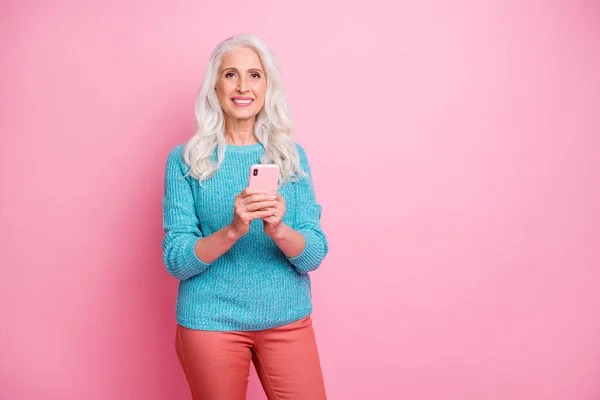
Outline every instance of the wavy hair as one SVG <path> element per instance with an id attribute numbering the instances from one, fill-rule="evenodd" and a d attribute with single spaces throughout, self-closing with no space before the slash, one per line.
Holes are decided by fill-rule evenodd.
<path id="1" fill-rule="evenodd" d="M 292 138 L 293 126 L 284 94 L 284 88 L 282 83 L 279 63 L 276 57 L 264 43 L 254 36 L 246 34 L 238 34 L 219 43 L 211 54 L 201 89 L 195 103 L 195 110 L 197 125 L 195 135 L 184 145 L 183 158 L 190 167 L 189 173 L 201 183 L 215 174 L 225 157 L 226 141 L 224 136 L 225 118 L 216 93 L 214 89 L 217 81 L 217 77 L 223 55 L 238 47 L 250 48 L 257 52 L 263 65 L 267 81 L 264 106 L 255 118 L 254 133 L 265 150 L 259 162 L 277 164 L 280 168 L 280 184 L 306 174 L 301 168 L 298 150 Z M 214 150 L 217 149 L 217 160 L 213 161 Z"/>

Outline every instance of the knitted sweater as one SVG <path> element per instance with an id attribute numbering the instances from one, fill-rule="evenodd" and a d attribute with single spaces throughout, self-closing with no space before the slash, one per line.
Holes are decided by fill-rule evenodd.
<path id="1" fill-rule="evenodd" d="M 163 206 L 163 226 L 165 234 L 162 245 L 165 265 L 168 272 L 180 281 L 176 307 L 176 319 L 179 324 L 192 329 L 222 331 L 254 331 L 284 325 L 305 317 L 312 312 L 310 272 L 318 268 L 328 251 L 327 239 L 320 227 L 321 206 L 317 204 L 310 177 L 310 168 L 304 149 L 296 144 L 300 156 L 301 167 L 309 176 L 296 181 L 285 182 L 278 191 L 286 200 L 286 213 L 281 221 L 304 235 L 307 245 L 297 257 L 287 257 L 264 232 L 262 219 L 251 221 L 249 232 L 238 240 L 230 249 L 211 264 L 205 263 L 197 257 L 194 247 L 198 239 L 216 232 L 233 222 L 235 196 L 247 186 L 250 165 L 257 163 L 265 150 L 261 143 L 244 146 L 227 145 L 224 161 L 214 175 L 200 185 L 197 179 L 186 175 L 190 169 L 182 155 L 183 145 L 176 146 L 167 157 Z"/>

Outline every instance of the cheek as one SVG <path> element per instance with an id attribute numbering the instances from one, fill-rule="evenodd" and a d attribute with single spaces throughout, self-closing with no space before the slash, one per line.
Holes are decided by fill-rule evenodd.
<path id="1" fill-rule="evenodd" d="M 223 95 L 223 93 L 218 91 L 217 94 L 218 100 L 220 105 L 224 108 L 229 106 L 229 104 L 227 96 Z"/>
<path id="2" fill-rule="evenodd" d="M 266 93 L 266 85 L 257 85 L 254 90 L 254 91 L 258 97 L 259 96 L 260 98 L 264 98 Z"/>
<path id="3" fill-rule="evenodd" d="M 220 82 L 216 87 L 217 96 L 220 98 L 229 98 L 229 94 L 231 93 L 231 87 L 230 89 L 231 84 L 229 84 L 226 82 Z"/>

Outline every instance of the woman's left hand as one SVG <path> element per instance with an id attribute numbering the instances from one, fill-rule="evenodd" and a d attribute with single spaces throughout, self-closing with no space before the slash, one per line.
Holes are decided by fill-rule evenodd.
<path id="1" fill-rule="evenodd" d="M 282 219 L 286 211 L 286 202 L 284 198 L 283 198 L 278 191 L 276 194 L 276 200 L 277 202 L 274 207 L 276 213 L 268 217 L 263 218 L 264 224 L 264 231 L 267 235 L 273 239 L 279 238 L 283 227 Z"/>

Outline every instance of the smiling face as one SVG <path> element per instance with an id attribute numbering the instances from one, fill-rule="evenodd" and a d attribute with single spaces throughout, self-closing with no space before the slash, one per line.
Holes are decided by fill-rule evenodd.
<path id="1" fill-rule="evenodd" d="M 254 119 L 264 106 L 266 89 L 266 79 L 263 66 L 258 54 L 250 48 L 240 47 L 225 53 L 222 58 L 215 87 L 220 105 L 224 112 L 226 119 L 232 121 Z"/>

